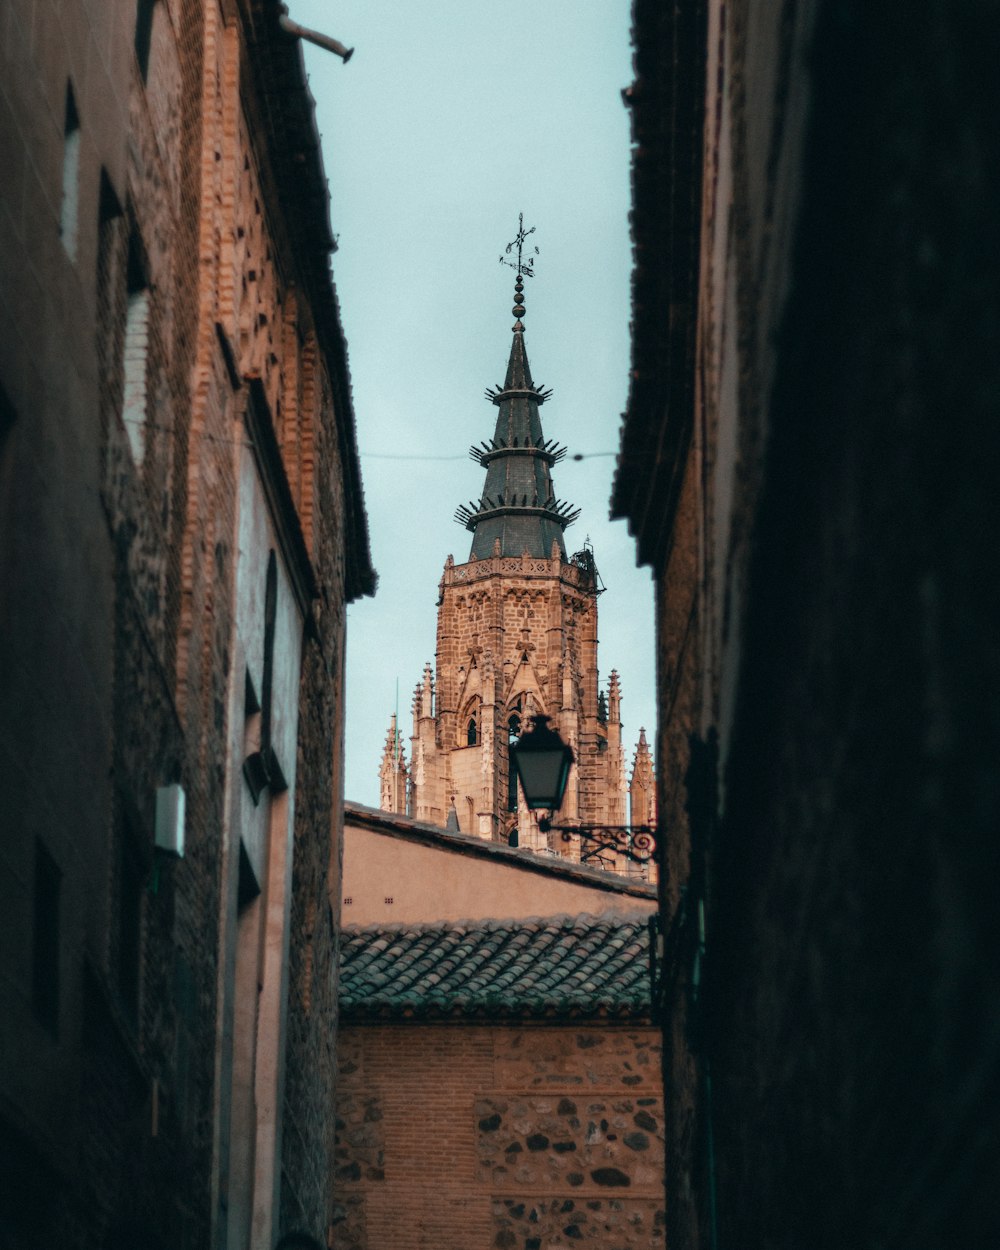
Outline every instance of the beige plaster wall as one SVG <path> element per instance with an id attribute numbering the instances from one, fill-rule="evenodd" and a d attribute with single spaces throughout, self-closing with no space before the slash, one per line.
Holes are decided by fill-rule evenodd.
<path id="1" fill-rule="evenodd" d="M 656 908 L 655 892 L 632 893 L 597 882 L 569 880 L 521 865 L 528 852 L 509 852 L 487 860 L 469 853 L 383 834 L 345 823 L 342 920 L 344 924 L 404 923 L 475 918 L 502 918 L 647 909 L 651 914 Z"/>

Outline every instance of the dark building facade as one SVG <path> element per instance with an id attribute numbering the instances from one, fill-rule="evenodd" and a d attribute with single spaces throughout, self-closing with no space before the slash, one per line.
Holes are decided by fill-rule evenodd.
<path id="1" fill-rule="evenodd" d="M 0 862 L 0 1246 L 270 1247 L 291 1227 L 327 1235 L 335 932 L 342 812 L 342 746 L 345 603 L 373 589 L 345 351 L 329 266 L 328 200 L 299 46 L 278 28 L 279 6 L 262 0 L 70 0 L 60 5 L 11 0 L 1 22 L 0 142 L 5 172 L 0 208 L 0 753 L 7 782 Z"/>
<path id="2" fill-rule="evenodd" d="M 993 238 L 1000 200 L 999 82 L 989 53 L 999 31 L 995 5 L 927 3 L 907 12 L 865 3 L 700 3 L 669 7 L 638 0 L 634 7 L 635 81 L 625 95 L 633 116 L 634 337 L 630 396 L 613 499 L 657 580 L 658 808 L 666 845 L 662 883 L 668 1243 L 671 1247 L 922 1247 L 994 1245 L 1000 1235 L 997 1195 L 1000 995 L 994 926 L 1000 753 L 997 555 L 1000 264 Z"/>

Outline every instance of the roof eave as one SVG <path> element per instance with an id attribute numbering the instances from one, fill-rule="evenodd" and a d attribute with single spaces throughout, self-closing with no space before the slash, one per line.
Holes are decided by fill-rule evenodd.
<path id="1" fill-rule="evenodd" d="M 653 0 L 635 0 L 633 15 L 635 81 L 625 94 L 632 121 L 632 353 L 629 390 L 611 499 L 611 518 L 626 518 L 637 541 L 639 562 L 660 566 L 676 508 L 693 420 L 707 24 L 706 0 L 664 7 Z"/>
<path id="2" fill-rule="evenodd" d="M 315 103 L 308 87 L 300 40 L 281 31 L 277 21 L 281 11 L 279 0 L 251 0 L 247 39 L 253 88 L 261 100 L 260 121 L 283 217 L 288 226 L 296 282 L 307 294 L 321 351 L 330 369 L 336 419 L 335 423 L 345 496 L 345 597 L 348 602 L 375 592 L 378 578 L 372 566 L 346 346 L 335 285 L 330 270 L 330 255 L 337 249 L 330 225 L 330 201 L 315 116 Z"/>

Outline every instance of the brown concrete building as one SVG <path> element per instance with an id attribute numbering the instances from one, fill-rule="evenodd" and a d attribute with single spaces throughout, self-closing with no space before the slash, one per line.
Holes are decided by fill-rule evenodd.
<path id="1" fill-rule="evenodd" d="M 5 172 L 0 208 L 0 749 L 7 786 L 0 864 L 0 1246 L 270 1247 L 291 1226 L 326 1236 L 334 928 L 342 781 L 344 603 L 373 589 L 342 331 L 328 266 L 331 247 L 326 188 L 300 52 L 269 0 L 68 0 L 60 5 L 12 0 L 0 16 L 0 140 Z"/>
<path id="2" fill-rule="evenodd" d="M 657 892 L 654 884 L 553 856 L 523 855 L 513 848 L 348 802 L 344 814 L 343 920 L 348 924 L 362 927 L 378 924 L 458 921 L 473 915 L 482 918 L 519 918 L 549 914 L 602 914 L 625 911 L 652 914 L 656 909 Z"/>
<path id="3" fill-rule="evenodd" d="M 1000 625 L 994 574 L 1000 517 L 998 432 L 1000 269 L 994 235 L 1000 204 L 999 81 L 991 53 L 998 35 L 996 6 L 974 1 L 897 9 L 864 1 L 671 5 L 635 0 L 635 82 L 625 95 L 633 117 L 633 360 L 613 511 L 627 518 L 657 583 L 659 732 L 656 765 L 666 849 L 664 881 L 668 1244 L 675 1250 L 703 1247 L 983 1247 L 1000 1241 L 998 1117 L 1000 1021 L 994 891 L 998 808 Z"/>
<path id="4" fill-rule="evenodd" d="M 607 915 L 346 928 L 343 941 L 335 1183 L 336 1246 L 358 1250 L 390 1245 L 405 1250 L 464 1250 L 471 1245 L 516 1250 L 577 1246 L 595 1250 L 658 1250 L 664 1246 L 662 1187 L 663 1114 L 658 1031 L 650 1022 L 647 916 Z"/>
<path id="5" fill-rule="evenodd" d="M 539 412 L 552 393 L 533 384 L 525 345 L 523 283 L 519 270 L 515 293 L 513 339 L 504 383 L 486 396 L 498 410 L 493 438 L 469 450 L 487 472 L 480 502 L 460 507 L 455 518 L 474 534 L 468 562 L 457 565 L 449 554 L 439 588 L 436 671 L 428 664 L 414 694 L 410 757 L 408 765 L 394 717 L 380 767 L 380 804 L 386 811 L 407 812 L 416 819 L 535 852 L 581 858 L 580 842 L 540 832 L 537 816 L 526 808 L 509 764 L 508 749 L 534 714 L 547 714 L 576 754 L 560 818 L 565 822 L 626 824 L 629 791 L 622 734 L 620 684 L 612 669 L 606 692 L 599 690 L 597 600 L 603 589 L 590 545 L 568 557 L 563 533 L 580 512 L 555 497 L 551 471 L 567 450 L 544 437 Z M 602 866 L 639 875 L 648 870 L 607 855 Z"/>

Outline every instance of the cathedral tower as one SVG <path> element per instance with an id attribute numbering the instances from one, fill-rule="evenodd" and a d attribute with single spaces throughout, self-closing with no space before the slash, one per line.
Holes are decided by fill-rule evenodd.
<path id="1" fill-rule="evenodd" d="M 493 437 L 471 448 L 470 455 L 487 471 L 480 500 L 457 508 L 456 518 L 472 535 L 469 559 L 459 565 L 448 555 L 439 588 L 436 671 L 428 665 L 414 693 L 408 812 L 416 819 L 459 828 L 463 833 L 579 860 L 579 845 L 539 831 L 537 817 L 525 808 L 509 763 L 509 747 L 536 712 L 547 714 L 575 754 L 560 821 L 624 824 L 628 797 L 617 673 L 612 673 L 606 694 L 598 689 L 598 598 L 603 589 L 589 543 L 568 557 L 564 534 L 580 511 L 556 498 L 551 472 L 567 452 L 544 435 L 539 412 L 552 393 L 533 383 L 524 341 L 524 276 L 531 276 L 531 261 L 522 261 L 521 247 L 526 237 L 523 227 L 518 235 L 513 336 L 504 383 L 485 392 L 497 411 Z M 391 772 L 398 778 L 404 765 L 397 749 L 387 747 L 382 780 L 392 751 Z M 395 811 L 402 786 L 383 784 L 383 796 L 393 794 Z"/>

